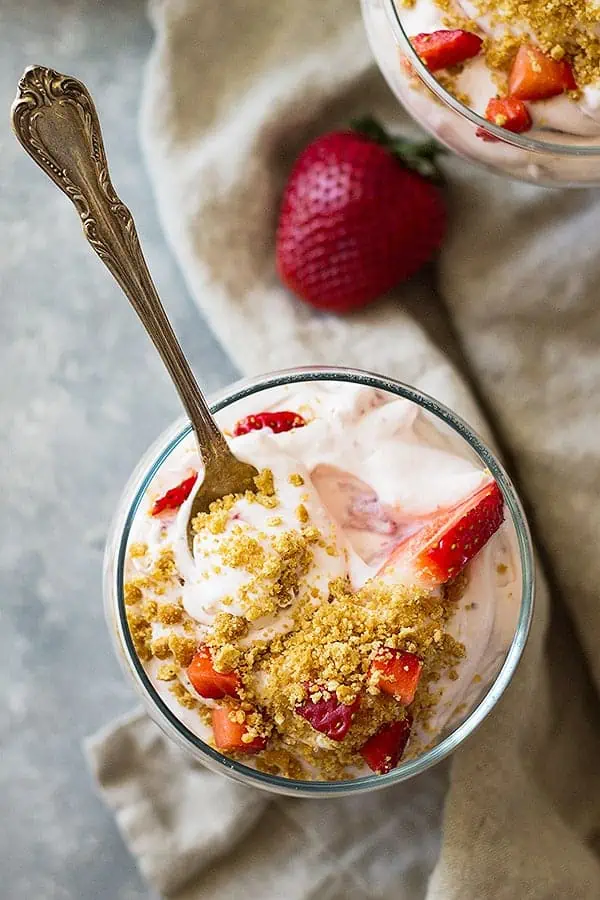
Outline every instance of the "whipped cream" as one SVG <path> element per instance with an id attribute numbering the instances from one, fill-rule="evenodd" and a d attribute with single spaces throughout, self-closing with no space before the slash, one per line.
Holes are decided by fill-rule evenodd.
<path id="1" fill-rule="evenodd" d="M 279 536 L 307 521 L 322 535 L 303 580 L 303 588 L 314 596 L 315 607 L 326 601 L 330 581 L 348 576 L 355 591 L 375 576 L 394 548 L 438 512 L 454 506 L 491 480 L 464 440 L 414 403 L 369 388 L 342 383 L 312 382 L 273 389 L 253 395 L 216 415 L 221 427 L 231 432 L 236 421 L 248 414 L 266 410 L 292 410 L 307 419 L 306 426 L 275 435 L 267 428 L 229 439 L 236 456 L 272 473 L 279 503 L 275 509 L 242 497 L 231 507 L 225 527 L 216 533 L 203 529 L 196 534 L 192 556 L 187 545 L 186 530 L 194 491 L 175 514 L 153 518 L 150 512 L 154 500 L 195 471 L 203 473 L 192 436 L 177 445 L 156 474 L 135 516 L 128 546 L 145 545 L 144 555 L 128 555 L 124 580 L 148 576 L 164 551 L 171 550 L 180 580 L 160 597 L 161 603 L 181 603 L 196 627 L 195 636 L 200 642 L 221 612 L 248 616 L 249 572 L 228 563 L 223 551 L 237 528 L 267 552 Z M 499 669 L 514 632 L 520 604 L 520 570 L 514 528 L 507 519 L 467 568 L 467 584 L 446 629 L 467 651 L 452 680 L 447 677 L 439 684 L 440 698 L 424 732 L 416 722 L 410 751 L 435 741 L 457 718 L 466 716 Z M 274 612 L 252 617 L 244 642 L 249 643 L 289 632 L 297 599 L 292 596 Z M 195 710 L 183 708 L 158 673 L 161 661 L 153 657 L 144 664 L 156 690 L 189 729 L 206 739 L 210 731 Z M 175 632 L 185 638 L 184 625 L 166 626 L 154 622 L 153 638 Z M 183 669 L 178 676 L 185 690 L 193 690 Z"/>

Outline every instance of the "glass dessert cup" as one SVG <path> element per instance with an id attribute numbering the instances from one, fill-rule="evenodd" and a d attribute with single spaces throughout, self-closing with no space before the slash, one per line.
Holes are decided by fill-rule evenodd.
<path id="1" fill-rule="evenodd" d="M 361 0 L 364 21 L 371 48 L 381 71 L 393 92 L 412 117 L 441 143 L 459 155 L 498 173 L 520 180 L 550 187 L 582 187 L 600 184 L 600 144 L 585 144 L 582 138 L 557 132 L 554 141 L 550 136 L 552 132 L 544 131 L 544 139 L 531 137 L 527 133 L 515 134 L 484 119 L 449 93 L 423 64 L 414 50 L 402 23 L 402 4 L 397 0 Z M 485 141 L 478 133 L 483 128 L 490 137 Z M 403 56 L 411 66 L 405 68 L 400 62 Z"/>
<path id="2" fill-rule="evenodd" d="M 465 422 L 437 401 L 409 386 L 374 374 L 350 369 L 304 368 L 284 371 L 238 382 L 213 398 L 212 411 L 217 414 L 223 410 L 233 419 L 267 407 L 269 391 L 286 386 L 318 382 L 339 383 L 369 387 L 414 402 L 426 417 L 431 418 L 445 438 L 494 477 L 504 497 L 505 519 L 511 525 L 518 563 L 517 589 L 519 596 L 510 619 L 501 626 L 507 641 L 467 709 L 451 717 L 451 723 L 437 736 L 434 744 L 417 756 L 403 761 L 387 774 L 371 774 L 342 781 L 304 781 L 268 774 L 224 756 L 190 730 L 155 688 L 135 650 L 128 626 L 124 593 L 124 571 L 129 537 L 137 510 L 152 479 L 174 450 L 191 433 L 187 421 L 178 421 L 161 436 L 142 458 L 123 493 L 107 541 L 104 571 L 104 594 L 107 619 L 123 667 L 129 674 L 150 716 L 168 736 L 196 759 L 215 771 L 229 776 L 240 782 L 280 794 L 309 797 L 340 796 L 374 790 L 401 782 L 423 772 L 455 750 L 475 729 L 491 711 L 512 678 L 526 643 L 533 610 L 534 580 L 531 540 L 526 520 L 515 490 L 500 463 Z"/>

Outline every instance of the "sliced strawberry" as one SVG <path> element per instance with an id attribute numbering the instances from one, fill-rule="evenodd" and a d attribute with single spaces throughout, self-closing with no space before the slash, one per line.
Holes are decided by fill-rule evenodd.
<path id="1" fill-rule="evenodd" d="M 523 101 L 515 97 L 505 97 L 503 98 L 492 98 L 488 103 L 485 113 L 485 118 L 489 121 L 514 133 L 522 133 L 532 128 L 532 120 L 528 110 Z M 496 142 L 501 140 L 483 128 L 478 128 L 476 132 L 477 137 L 489 142 Z"/>
<path id="2" fill-rule="evenodd" d="M 421 659 L 416 655 L 407 651 L 390 650 L 389 650 L 371 662 L 371 671 L 376 677 L 376 683 L 380 690 L 391 695 L 403 705 L 409 705 L 413 701 L 423 666 Z"/>
<path id="3" fill-rule="evenodd" d="M 430 33 L 422 33 L 410 38 L 413 47 L 427 68 L 432 72 L 451 67 L 463 62 L 478 55 L 483 43 L 482 38 L 472 32 L 460 29 L 454 30 L 440 30 Z"/>
<path id="4" fill-rule="evenodd" d="M 429 523 L 397 547 L 378 574 L 384 578 L 431 588 L 454 578 L 479 551 L 500 526 L 504 517 L 502 492 L 493 480 L 452 509 L 441 512 Z"/>
<path id="5" fill-rule="evenodd" d="M 297 413 L 288 411 L 278 411 L 274 412 L 263 412 L 248 416 L 238 421 L 234 428 L 234 436 L 242 435 L 254 430 L 259 430 L 266 427 L 270 428 L 274 433 L 279 433 L 288 431 L 295 428 L 301 427 L 307 424 L 303 417 Z"/>
<path id="6" fill-rule="evenodd" d="M 501 143 L 502 140 L 489 132 L 489 131 L 482 127 L 479 127 L 476 129 L 475 136 L 486 142 L 493 143 Z"/>
<path id="7" fill-rule="evenodd" d="M 531 45 L 522 45 L 517 52 L 509 77 L 508 89 L 509 95 L 524 100 L 534 101 L 547 99 L 570 90 L 575 90 L 577 86 L 571 65 L 565 60 L 558 61 L 553 59 L 538 48 Z"/>
<path id="8" fill-rule="evenodd" d="M 167 510 L 176 510 L 182 505 L 189 496 L 197 479 L 197 473 L 195 473 L 184 480 L 177 486 L 169 490 L 160 498 L 156 500 L 151 510 L 151 515 L 156 516 Z"/>
<path id="9" fill-rule="evenodd" d="M 360 702 L 358 697 L 352 704 L 346 705 L 338 700 L 336 695 L 332 694 L 329 699 L 321 699 L 315 702 L 309 698 L 296 706 L 295 710 L 298 715 L 306 719 L 315 730 L 325 734 L 331 739 L 337 741 L 343 740 L 351 726 Z"/>
<path id="10" fill-rule="evenodd" d="M 384 726 L 370 738 L 366 742 L 361 749 L 360 753 L 369 767 L 378 774 L 385 774 L 397 766 L 409 740 L 412 722 L 412 718 L 408 716 L 401 720 Z"/>
<path id="11" fill-rule="evenodd" d="M 485 118 L 489 121 L 514 133 L 520 133 L 529 130 L 532 126 L 532 120 L 528 110 L 522 100 L 512 96 L 503 98 L 492 98 L 488 103 L 485 113 Z"/>
<path id="12" fill-rule="evenodd" d="M 211 719 L 215 743 L 218 749 L 225 752 L 258 753 L 266 747 L 267 741 L 265 737 L 257 737 L 249 742 L 244 742 L 243 737 L 247 732 L 247 727 L 245 723 L 240 723 L 231 719 L 232 708 L 227 706 L 214 708 L 211 713 Z"/>
<path id="13" fill-rule="evenodd" d="M 226 696 L 236 696 L 240 685 L 239 677 L 236 672 L 226 673 L 217 672 L 214 667 L 209 649 L 201 646 L 193 658 L 187 670 L 188 678 L 199 695 L 208 699 L 221 699 Z"/>

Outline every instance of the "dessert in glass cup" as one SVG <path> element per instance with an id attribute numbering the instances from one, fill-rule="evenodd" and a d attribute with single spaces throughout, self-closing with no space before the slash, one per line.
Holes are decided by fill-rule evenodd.
<path id="1" fill-rule="evenodd" d="M 460 419 L 427 396 L 391 380 L 353 370 L 307 369 L 279 373 L 233 386 L 212 407 L 237 456 L 257 466 L 256 492 L 222 498 L 195 519 L 192 552 L 185 531 L 201 466 L 191 430 L 180 422 L 146 454 L 125 493 L 107 547 L 105 578 L 106 607 L 119 650 L 153 718 L 171 736 L 209 766 L 270 790 L 311 796 L 373 789 L 417 774 L 452 751 L 488 713 L 512 675 L 526 640 L 532 607 L 532 562 L 527 527 L 515 491 L 492 454 Z"/>
<path id="2" fill-rule="evenodd" d="M 514 177 L 547 185 L 582 186 L 600 183 L 600 5 L 584 0 L 566 0 L 562 3 L 531 0 L 362 0 L 363 14 L 371 47 L 384 76 L 408 112 L 427 130 L 458 154 Z"/>

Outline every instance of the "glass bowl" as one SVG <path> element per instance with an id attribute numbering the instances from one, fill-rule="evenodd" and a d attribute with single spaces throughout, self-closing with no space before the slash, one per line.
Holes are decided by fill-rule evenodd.
<path id="1" fill-rule="evenodd" d="M 498 460 L 466 423 L 442 404 L 412 387 L 382 376 L 357 370 L 329 368 L 299 368 L 274 373 L 238 382 L 212 398 L 211 408 L 215 414 L 228 415 L 231 422 L 252 410 L 257 411 L 265 406 L 265 391 L 303 382 L 323 381 L 371 387 L 414 402 L 464 453 L 489 470 L 502 490 L 507 517 L 514 527 L 514 540 L 520 565 L 520 602 L 515 605 L 514 621 L 509 622 L 506 646 L 471 708 L 441 736 L 438 743 L 415 758 L 406 760 L 388 774 L 372 775 L 336 782 L 294 780 L 264 773 L 225 757 L 188 729 L 154 688 L 135 652 L 128 628 L 123 592 L 124 568 L 128 539 L 136 511 L 151 481 L 172 452 L 190 433 L 189 422 L 181 420 L 172 425 L 153 445 L 142 458 L 123 493 L 107 541 L 104 569 L 104 594 L 107 619 L 121 661 L 139 693 L 150 716 L 172 740 L 208 767 L 246 784 L 282 794 L 307 797 L 341 796 L 379 789 L 412 778 L 442 760 L 462 743 L 492 710 L 513 676 L 526 642 L 533 610 L 534 576 L 531 540 L 523 509 L 512 484 Z"/>
<path id="2" fill-rule="evenodd" d="M 517 179 L 551 187 L 580 187 L 600 184 L 600 143 L 595 146 L 567 142 L 567 135 L 557 133 L 555 143 L 549 135 L 543 139 L 529 137 L 525 134 L 515 134 L 484 119 L 449 93 L 422 63 L 412 46 L 402 23 L 402 6 L 399 0 L 361 0 L 364 22 L 371 47 L 379 67 L 395 95 L 410 114 L 424 129 L 457 154 L 490 169 Z M 412 78 L 401 63 L 402 56 L 407 59 L 417 78 Z M 485 141 L 476 133 L 483 128 L 493 140 Z"/>

